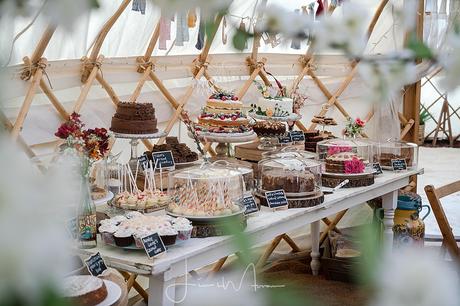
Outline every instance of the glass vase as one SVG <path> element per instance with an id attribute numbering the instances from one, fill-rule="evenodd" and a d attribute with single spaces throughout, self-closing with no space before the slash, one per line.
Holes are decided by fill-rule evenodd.
<path id="1" fill-rule="evenodd" d="M 78 233 L 77 238 L 79 247 L 84 249 L 93 248 L 97 246 L 97 238 L 96 240 L 97 230 L 96 207 L 92 199 L 91 194 L 89 181 L 87 175 L 82 175 L 80 187 L 80 195 L 79 202 L 77 210 L 77 225 Z"/>

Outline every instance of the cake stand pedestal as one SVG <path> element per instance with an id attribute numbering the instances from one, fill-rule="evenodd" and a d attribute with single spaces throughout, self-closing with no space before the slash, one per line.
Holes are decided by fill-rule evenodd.
<path id="1" fill-rule="evenodd" d="M 234 143 L 239 143 L 250 142 L 257 139 L 257 135 L 253 131 L 245 133 L 234 133 L 230 134 L 222 133 L 213 133 L 201 132 L 197 135 L 199 139 L 208 142 L 213 142 L 218 143 L 216 149 L 217 157 L 230 157 L 229 150 L 229 144 Z"/>
<path id="2" fill-rule="evenodd" d="M 248 115 L 254 119 L 258 119 L 263 121 L 276 122 L 284 122 L 282 123 L 294 122 L 299 120 L 303 117 L 301 115 L 292 113 L 288 116 L 282 117 L 273 117 L 258 115 L 253 112 L 249 112 Z M 278 137 L 283 135 L 260 135 L 260 143 L 258 147 L 259 150 L 268 151 L 272 151 L 277 149 L 276 145 L 278 141 Z"/>
<path id="3" fill-rule="evenodd" d="M 130 139 L 131 151 L 131 156 L 129 162 L 130 168 L 135 170 L 137 165 L 138 157 L 139 157 L 137 148 L 139 143 L 139 140 L 146 139 L 157 139 L 162 137 L 166 135 L 166 133 L 162 131 L 158 131 L 160 132 L 149 134 L 130 134 L 118 133 L 114 133 L 115 138 L 126 139 Z"/>

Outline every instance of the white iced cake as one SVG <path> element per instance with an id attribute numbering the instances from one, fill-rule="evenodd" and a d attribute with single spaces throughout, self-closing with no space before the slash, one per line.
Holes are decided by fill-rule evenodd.
<path id="1" fill-rule="evenodd" d="M 268 99 L 260 96 L 256 105 L 255 110 L 257 114 L 263 115 L 271 117 L 285 117 L 291 115 L 293 112 L 293 99 L 285 97 L 277 99 Z"/>

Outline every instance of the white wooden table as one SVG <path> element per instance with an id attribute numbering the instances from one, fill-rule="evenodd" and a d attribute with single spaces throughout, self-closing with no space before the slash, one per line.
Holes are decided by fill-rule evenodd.
<path id="1" fill-rule="evenodd" d="M 274 212 L 265 208 L 249 218 L 246 233 L 253 245 L 265 243 L 277 236 L 310 224 L 312 241 L 311 266 L 313 273 L 317 274 L 320 268 L 319 253 L 320 219 L 361 204 L 369 200 L 382 196 L 384 213 L 384 237 L 387 250 L 391 250 L 393 235 L 392 231 L 394 212 L 397 204 L 398 190 L 409 184 L 409 177 L 422 172 L 419 170 L 396 173 L 384 171 L 384 174 L 377 176 L 374 184 L 366 187 L 342 189 L 330 195 L 326 195 L 324 203 L 315 207 L 284 210 Z M 86 250 L 78 250 L 80 255 L 86 256 L 100 252 L 107 265 L 116 269 L 147 276 L 149 277 L 149 305 L 174 305 L 175 297 L 175 279 L 185 275 L 189 272 L 213 263 L 223 257 L 236 253 L 238 249 L 231 236 L 216 237 L 191 239 L 181 244 L 170 247 L 167 252 L 161 256 L 150 260 L 142 250 L 136 251 L 127 251 L 106 245 L 99 241 L 97 248 Z"/>

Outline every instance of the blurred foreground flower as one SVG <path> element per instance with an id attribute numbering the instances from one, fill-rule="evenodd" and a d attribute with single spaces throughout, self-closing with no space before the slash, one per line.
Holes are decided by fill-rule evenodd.
<path id="1" fill-rule="evenodd" d="M 443 261 L 426 250 L 427 249 L 414 248 L 410 249 L 398 250 L 394 252 L 381 262 L 380 268 L 375 275 L 377 279 L 375 284 L 378 291 L 375 300 L 370 303 L 370 306 L 431 306 L 436 305 L 449 306 L 460 305 L 459 280 L 455 263 Z"/>
<path id="2" fill-rule="evenodd" d="M 44 176 L 35 169 L 27 158 L 15 146 L 8 137 L 0 134 L 0 167 L 2 171 L 0 178 L 0 231 L 3 233 L 0 238 L 1 251 L 0 256 L 0 305 L 40 305 L 47 294 L 55 289 L 61 278 L 68 270 L 68 252 L 70 239 L 66 231 L 66 218 L 75 215 L 75 207 L 72 203 L 72 198 L 76 199 L 75 188 L 73 181 L 75 171 L 71 171 L 72 162 L 66 162 L 50 175 Z"/>

